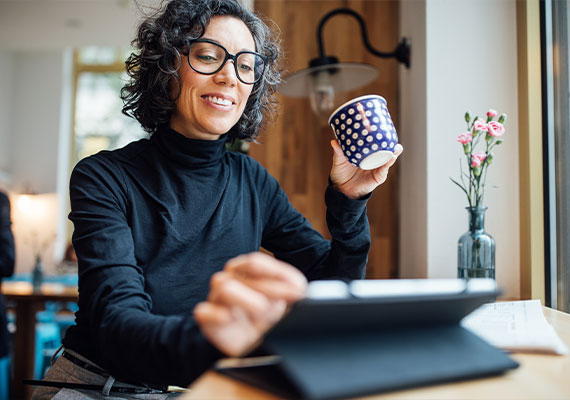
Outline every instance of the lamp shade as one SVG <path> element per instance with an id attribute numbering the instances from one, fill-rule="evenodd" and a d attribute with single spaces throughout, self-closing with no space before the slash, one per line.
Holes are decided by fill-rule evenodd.
<path id="1" fill-rule="evenodd" d="M 361 16 L 353 10 L 348 8 L 338 8 L 328 12 L 320 21 L 317 30 L 317 42 L 319 50 L 319 56 L 311 60 L 308 68 L 284 77 L 284 82 L 279 88 L 279 92 L 289 97 L 309 97 L 312 110 L 320 117 L 326 118 L 331 111 L 338 105 L 339 98 L 335 99 L 335 94 L 341 93 L 360 88 L 373 81 L 378 75 L 377 69 L 371 65 L 359 63 L 339 63 L 337 56 L 329 55 L 325 52 L 322 33 L 325 23 L 334 16 L 344 14 L 355 18 L 359 24 L 362 41 L 369 52 L 378 57 L 387 58 L 395 58 L 409 68 L 410 62 L 410 48 L 405 38 L 398 44 L 393 52 L 383 52 L 373 48 L 368 39 L 365 22 Z"/>
<path id="2" fill-rule="evenodd" d="M 360 63 L 337 63 L 308 68 L 294 73 L 284 77 L 284 81 L 279 88 L 279 92 L 287 96 L 294 97 L 309 97 L 315 86 L 319 85 L 314 81 L 319 77 L 325 74 L 329 84 L 335 93 L 353 90 L 362 87 L 375 80 L 378 74 L 378 70 L 371 65 Z"/>

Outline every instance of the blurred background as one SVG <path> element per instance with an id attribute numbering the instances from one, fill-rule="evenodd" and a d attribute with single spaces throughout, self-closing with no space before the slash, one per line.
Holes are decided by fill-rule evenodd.
<path id="1" fill-rule="evenodd" d="M 367 272 L 371 278 L 418 277 L 455 277 L 457 239 L 466 227 L 463 194 L 448 181 L 456 172 L 460 155 L 454 137 L 464 129 L 463 113 L 468 109 L 484 114 L 492 106 L 509 115 L 508 132 L 517 132 L 516 2 L 512 1 L 376 1 L 368 0 L 336 1 L 257 0 L 246 3 L 267 19 L 282 35 L 287 74 L 306 68 L 310 60 L 318 56 L 316 28 L 324 14 L 339 7 L 347 7 L 362 15 L 371 44 L 381 51 L 392 51 L 404 36 L 411 44 L 411 68 L 407 68 L 392 58 L 379 58 L 369 53 L 362 42 L 357 21 L 341 14 L 329 20 L 322 33 L 327 55 L 334 55 L 344 62 L 366 63 L 378 69 L 378 77 L 368 85 L 336 96 L 335 104 L 363 94 L 376 93 L 385 97 L 405 151 L 386 184 L 371 199 L 368 210 L 373 243 Z M 124 81 L 124 64 L 140 15 L 152 13 L 160 2 L 152 0 L 108 0 L 86 1 L 36 0 L 0 1 L 0 179 L 4 188 L 15 194 L 57 194 L 51 225 L 41 224 L 55 241 L 44 249 L 43 263 L 47 272 L 54 271 L 70 240 L 72 227 L 68 222 L 68 178 L 77 160 L 104 148 L 116 148 L 145 135 L 134 120 L 122 116 L 118 93 Z M 331 163 L 330 128 L 311 111 L 309 99 L 280 96 L 281 111 L 259 139 L 260 144 L 249 146 L 249 154 L 260 161 L 281 183 L 294 205 L 327 237 L 323 193 Z M 497 276 L 511 297 L 519 296 L 519 258 L 518 225 L 518 165 L 517 135 L 509 135 L 509 144 L 500 148 L 491 181 L 502 189 L 489 192 L 488 229 L 502 245 L 497 255 Z M 27 272 L 34 266 L 18 233 L 16 271 Z M 488 28 L 482 29 L 471 15 L 486 15 Z"/>
<path id="2" fill-rule="evenodd" d="M 567 166 L 561 164 L 562 147 L 548 147 L 553 124 L 558 122 L 560 136 L 568 126 L 568 95 L 555 104 L 542 103 L 544 82 L 551 78 L 559 93 L 568 93 L 568 39 L 566 2 L 546 1 L 561 33 L 550 26 L 551 42 L 541 42 L 548 31 L 542 31 L 539 0 L 249 0 L 245 3 L 265 18 L 281 34 L 287 74 L 307 68 L 310 60 L 318 56 L 316 28 L 323 15 L 339 7 L 348 7 L 362 16 L 373 48 L 391 52 L 404 37 L 410 45 L 410 68 L 392 58 L 377 58 L 364 47 L 356 20 L 339 14 L 330 20 L 322 32 L 327 54 L 336 56 L 343 62 L 367 63 L 378 71 L 377 77 L 365 86 L 335 96 L 335 106 L 352 97 L 373 93 L 384 96 L 405 150 L 384 185 L 375 192 L 368 204 L 372 241 L 367 278 L 452 278 L 457 276 L 457 239 L 468 229 L 465 196 L 448 178 L 458 176 L 462 151 L 455 137 L 465 131 L 464 112 L 482 116 L 491 108 L 507 115 L 505 143 L 498 149 L 488 178 L 486 230 L 497 240 L 496 277 L 506 299 L 542 298 L 544 303 L 568 310 L 568 227 L 559 221 L 568 221 Z M 46 311 L 45 301 L 56 300 L 55 315 L 64 315 L 59 327 L 67 327 L 65 317 L 76 294 L 76 266 L 70 246 L 72 226 L 68 221 L 68 184 L 71 170 L 78 160 L 102 149 L 113 149 L 145 136 L 135 121 L 122 115 L 119 92 L 125 80 L 124 65 L 139 18 L 156 10 L 159 0 L 0 0 L 0 189 L 9 193 L 12 205 L 12 226 L 16 239 L 15 278 L 32 286 L 39 259 L 43 281 L 55 284 L 34 307 L 19 314 Z M 331 165 L 330 128 L 312 110 L 309 99 L 279 95 L 280 112 L 267 126 L 257 143 L 240 149 L 258 160 L 278 179 L 294 205 L 327 238 L 323 195 Z M 35 364 L 16 361 L 16 373 L 30 374 Z M 549 106 L 554 116 L 550 125 L 544 123 L 543 108 Z M 548 69 L 541 62 L 549 55 L 553 61 Z M 37 354 L 29 350 L 21 357 L 30 359 Z M 13 294 L 11 306 L 16 308 L 17 294 Z M 57 293 L 70 297 L 57 300 Z M 13 332 L 18 324 L 13 317 Z"/>

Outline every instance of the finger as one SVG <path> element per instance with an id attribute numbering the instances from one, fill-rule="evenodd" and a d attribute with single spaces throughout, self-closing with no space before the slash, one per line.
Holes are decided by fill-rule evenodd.
<path id="1" fill-rule="evenodd" d="M 395 163 L 397 161 L 398 155 L 394 155 L 388 162 L 381 167 L 380 168 L 381 170 L 385 170 L 387 172 Z"/>
<path id="2" fill-rule="evenodd" d="M 209 302 L 198 303 L 194 310 L 194 318 L 207 339 L 222 352 L 230 356 L 239 356 L 253 346 L 259 339 L 264 331 L 254 326 L 249 320 L 246 314 L 241 310 L 220 305 Z"/>
<path id="3" fill-rule="evenodd" d="M 214 303 L 208 302 L 202 302 L 198 303 L 194 309 L 194 317 L 197 322 L 201 325 L 218 325 L 222 326 L 227 324 L 231 322 L 233 318 L 230 310 L 226 307 Z"/>
<path id="4" fill-rule="evenodd" d="M 305 290 L 300 290 L 296 287 L 292 287 L 290 284 L 280 281 L 256 278 L 251 278 L 247 276 L 242 276 L 238 278 L 243 284 L 260 293 L 261 293 L 268 298 L 274 300 L 282 300 L 289 304 L 299 300 L 305 296 Z"/>
<path id="5" fill-rule="evenodd" d="M 287 302 L 282 299 L 273 300 L 256 291 L 239 281 L 232 278 L 228 278 L 228 274 L 218 274 L 212 278 L 213 282 L 207 304 L 212 305 L 216 305 L 217 309 L 211 308 L 212 315 L 210 321 L 216 316 L 215 323 L 226 324 L 233 324 L 238 323 L 242 325 L 251 325 L 259 332 L 263 332 L 279 320 L 285 312 L 287 307 Z"/>
<path id="6" fill-rule="evenodd" d="M 303 274 L 297 269 L 289 264 L 283 262 L 263 253 L 257 252 L 236 257 L 227 263 L 224 270 L 236 277 L 244 281 L 261 280 L 273 281 L 282 283 L 285 287 L 289 287 L 292 293 L 304 294 L 307 286 L 307 281 Z"/>
<path id="7" fill-rule="evenodd" d="M 208 301 L 216 304 L 223 305 L 231 309 L 235 308 L 244 310 L 252 320 L 256 320 L 262 318 L 263 314 L 269 309 L 271 305 L 269 299 L 260 292 L 255 290 L 236 279 L 232 278 L 229 274 L 221 272 L 214 275 L 211 280 L 211 289 L 208 297 Z"/>
<path id="8" fill-rule="evenodd" d="M 395 163 L 398 157 L 394 155 L 391 160 L 390 159 L 387 163 L 376 169 L 372 170 L 372 173 L 375 180 L 379 185 L 384 183 L 387 180 L 388 176 L 389 170 Z"/>
<path id="9" fill-rule="evenodd" d="M 283 300 L 290 304 L 303 298 L 306 294 L 306 285 L 302 287 L 298 285 L 283 281 L 273 279 L 269 279 L 257 277 L 253 277 L 248 275 L 240 275 L 234 278 L 251 289 L 262 294 L 269 299 L 274 300 Z"/>
<path id="10" fill-rule="evenodd" d="M 335 139 L 334 139 L 330 141 L 330 142 L 334 152 L 337 156 L 344 156 L 343 152 L 337 140 Z"/>
<path id="11" fill-rule="evenodd" d="M 342 149 L 341 148 L 337 140 L 333 139 L 330 143 L 331 143 L 331 147 L 333 148 L 333 164 L 337 165 L 340 164 L 347 162 L 347 160 Z"/>
<path id="12" fill-rule="evenodd" d="M 401 144 L 397 144 L 394 149 L 393 156 L 387 163 L 378 168 L 378 170 L 381 170 L 384 174 L 384 171 L 387 175 L 387 170 L 394 165 L 398 158 L 402 153 L 403 151 L 403 147 Z"/>
<path id="13" fill-rule="evenodd" d="M 397 157 L 402 153 L 404 149 L 402 145 L 398 143 L 396 145 L 394 149 L 394 155 Z"/>

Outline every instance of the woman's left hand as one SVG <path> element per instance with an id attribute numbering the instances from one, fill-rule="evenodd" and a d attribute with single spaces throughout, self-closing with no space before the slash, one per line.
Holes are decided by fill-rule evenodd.
<path id="1" fill-rule="evenodd" d="M 363 170 L 351 164 L 345 157 L 341 148 L 336 140 L 331 140 L 331 145 L 334 151 L 333 158 L 333 164 L 330 175 L 330 178 L 335 188 L 350 198 L 357 199 L 370 193 L 387 179 L 389 169 L 396 161 L 398 157 L 403 151 L 403 147 L 398 143 L 394 149 L 394 156 L 389 162 L 378 168 L 370 170 Z"/>
<path id="2" fill-rule="evenodd" d="M 257 344 L 267 330 L 281 319 L 289 305 L 304 297 L 307 289 L 307 281 L 304 275 L 295 267 L 266 254 L 258 252 L 239 256 L 228 261 L 223 270 L 213 275 L 210 281 L 210 289 L 207 300 L 195 306 L 194 315 L 196 321 L 206 338 L 223 353 L 233 357 L 241 355 L 250 350 Z"/>

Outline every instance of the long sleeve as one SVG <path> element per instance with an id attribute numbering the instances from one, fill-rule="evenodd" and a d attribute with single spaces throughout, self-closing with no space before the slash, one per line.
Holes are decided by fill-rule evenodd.
<path id="1" fill-rule="evenodd" d="M 143 271 L 136 258 L 131 228 L 127 220 L 127 208 L 134 206 L 127 204 L 119 182 L 121 176 L 104 167 L 93 168 L 91 164 L 80 164 L 73 172 L 70 184 L 71 208 L 71 218 L 74 223 L 73 243 L 79 259 L 79 303 L 78 326 L 70 329 L 82 330 L 82 337 L 94 341 L 92 349 L 98 349 L 99 354 L 83 354 L 99 363 L 117 376 L 146 383 L 187 385 L 222 355 L 206 341 L 190 314 L 174 315 L 158 315 L 152 312 L 153 301 L 145 289 L 146 283 Z M 82 346 L 74 341 L 77 334 L 66 337 L 64 344 L 73 348 Z M 169 285 L 166 275 L 163 284 Z"/>
<path id="2" fill-rule="evenodd" d="M 274 178 L 267 174 L 260 177 L 268 204 L 266 225 L 262 245 L 268 250 L 274 253 L 276 257 L 297 266 L 310 280 L 319 279 L 362 279 L 365 275 L 365 270 L 370 243 L 370 235 L 365 206 L 370 195 L 354 201 L 335 189 L 329 184 L 325 193 L 325 201 L 327 208 L 326 219 L 332 241 L 325 240 L 304 217 L 293 208 L 286 195 Z"/>

